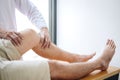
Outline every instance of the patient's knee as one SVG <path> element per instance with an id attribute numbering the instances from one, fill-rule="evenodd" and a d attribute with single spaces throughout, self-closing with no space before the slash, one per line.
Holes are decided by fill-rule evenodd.
<path id="1" fill-rule="evenodd" d="M 25 30 L 31 34 L 36 34 L 36 31 L 33 29 L 29 29 L 31 28 Z"/>

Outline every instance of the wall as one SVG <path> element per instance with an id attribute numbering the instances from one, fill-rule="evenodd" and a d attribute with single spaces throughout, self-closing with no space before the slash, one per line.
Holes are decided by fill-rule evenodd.
<path id="1" fill-rule="evenodd" d="M 56 0 L 58 1 L 57 4 L 58 11 L 57 12 L 58 17 L 57 18 L 57 45 L 61 48 L 65 50 L 81 54 L 90 54 L 94 52 L 98 53 L 97 54 L 94 58 L 94 59 L 101 55 L 102 51 L 104 48 L 106 42 L 109 38 L 114 40 L 116 44 L 117 47 L 115 56 L 114 56 L 110 65 L 114 65 L 120 67 L 120 33 L 119 35 L 120 27 L 120 0 Z"/>

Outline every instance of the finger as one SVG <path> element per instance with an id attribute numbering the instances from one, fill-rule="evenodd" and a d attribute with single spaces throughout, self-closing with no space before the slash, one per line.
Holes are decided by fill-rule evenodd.
<path id="1" fill-rule="evenodd" d="M 18 45 L 21 45 L 22 43 L 22 39 L 21 38 L 17 36 L 15 39 L 17 41 Z"/>
<path id="2" fill-rule="evenodd" d="M 45 39 L 43 39 L 41 43 L 41 48 L 44 48 L 45 43 Z"/>
<path id="3" fill-rule="evenodd" d="M 17 37 L 16 37 L 18 42 L 20 43 L 18 44 L 22 44 L 23 37 L 20 33 L 16 33 L 15 31 L 15 33 Z"/>
<path id="4" fill-rule="evenodd" d="M 46 41 L 43 47 L 44 48 L 48 48 L 49 43 L 50 42 Z"/>
<path id="5" fill-rule="evenodd" d="M 43 46 L 49 48 L 50 40 L 49 36 L 47 35 L 45 35 L 45 41 L 46 45 Z"/>
<path id="6" fill-rule="evenodd" d="M 46 41 L 43 46 L 44 49 L 47 48 L 48 43 Z"/>
<path id="7" fill-rule="evenodd" d="M 18 43 L 17 40 L 16 40 L 14 35 L 10 35 L 9 37 L 10 37 L 12 42 L 15 46 L 19 44 Z"/>
<path id="8" fill-rule="evenodd" d="M 40 41 L 41 47 L 44 41 L 44 35 L 42 34 L 40 34 Z"/>
<path id="9" fill-rule="evenodd" d="M 46 42 L 48 43 L 47 46 L 48 49 L 50 45 L 50 41 Z"/>
<path id="10" fill-rule="evenodd" d="M 11 38 L 10 40 L 15 47 L 16 45 L 16 44 Z"/>
<path id="11" fill-rule="evenodd" d="M 16 46 L 16 42 L 12 39 L 14 38 L 10 36 L 12 35 L 13 37 L 14 32 L 7 32 L 5 36 L 5 39 L 9 40 L 13 43 L 12 44 Z"/>
<path id="12" fill-rule="evenodd" d="M 50 40 L 48 36 L 47 37 L 46 35 L 45 40 L 44 48 L 49 48 L 50 44 Z"/>
<path id="13" fill-rule="evenodd" d="M 46 48 L 48 45 L 48 41 L 46 37 L 45 38 L 45 42 L 43 46 L 43 48 Z"/>
<path id="14" fill-rule="evenodd" d="M 23 35 L 22 37 L 21 33 L 15 32 L 16 35 L 19 36 L 20 39 L 23 40 Z"/>
<path id="15" fill-rule="evenodd" d="M 49 37 L 50 36 L 46 36 L 46 44 L 47 42 L 46 47 L 49 48 L 49 40 L 50 42 Z"/>
<path id="16" fill-rule="evenodd" d="M 12 39 L 10 39 L 12 38 L 8 36 L 4 39 L 10 40 L 13 45 L 15 46 L 16 45 Z"/>
<path id="17" fill-rule="evenodd" d="M 7 36 L 6 39 L 11 41 L 11 43 L 15 46 L 16 46 L 15 42 L 13 40 L 10 36 Z"/>
<path id="18" fill-rule="evenodd" d="M 40 38 L 39 44 L 42 49 L 43 40 Z"/>
<path id="19" fill-rule="evenodd" d="M 40 39 L 41 47 L 44 41 L 44 38 L 40 38 Z"/>
<path id="20" fill-rule="evenodd" d="M 17 45 L 21 44 L 21 40 L 18 35 L 17 36 L 14 32 L 13 37 L 13 38 Z"/>
<path id="21" fill-rule="evenodd" d="M 48 45 L 48 49 L 49 47 L 50 49 L 51 41 L 49 41 Z"/>
<path id="22" fill-rule="evenodd" d="M 50 48 L 50 44 L 51 44 L 50 38 L 48 38 L 48 43 L 47 47 Z"/>
<path id="23" fill-rule="evenodd" d="M 20 45 L 21 44 L 21 40 L 16 34 L 12 34 L 11 36 L 10 34 L 10 37 L 12 40 L 16 45 Z"/>
<path id="24" fill-rule="evenodd" d="M 5 39 L 10 40 L 14 46 L 16 45 L 14 41 L 13 40 L 10 35 L 12 34 L 10 33 L 6 33 Z"/>

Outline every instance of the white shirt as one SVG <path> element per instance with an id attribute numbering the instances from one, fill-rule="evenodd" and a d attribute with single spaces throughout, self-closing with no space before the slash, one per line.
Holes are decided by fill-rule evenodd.
<path id="1" fill-rule="evenodd" d="M 0 29 L 2 29 L 10 31 L 16 31 L 17 29 L 16 21 L 15 12 L 15 8 L 16 8 L 25 15 L 26 15 L 33 24 L 40 29 L 41 27 L 45 27 L 47 26 L 44 19 L 43 18 L 41 14 L 33 4 L 28 0 L 0 0 Z"/>

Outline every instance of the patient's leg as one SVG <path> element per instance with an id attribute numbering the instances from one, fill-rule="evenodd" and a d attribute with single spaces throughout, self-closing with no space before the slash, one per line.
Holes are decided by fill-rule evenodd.
<path id="1" fill-rule="evenodd" d="M 48 62 L 50 67 L 51 78 L 54 79 L 58 78 L 61 79 L 75 79 L 80 78 L 88 74 L 94 70 L 98 69 L 101 70 L 106 70 L 114 54 L 115 50 L 115 45 L 113 41 L 111 40 L 109 40 L 106 45 L 106 47 L 102 54 L 103 55 L 94 61 L 90 62 L 83 62 L 73 63 L 69 63 L 54 61 L 50 61 Z M 21 46 L 17 47 L 16 47 L 21 54 L 21 55 L 23 54 L 30 49 L 36 47 L 36 45 L 38 45 L 40 38 L 36 33 L 36 32 L 30 29 L 22 32 L 20 33 L 22 34 L 24 38 L 23 43 Z M 53 48 L 49 48 L 47 49 L 41 50 L 42 54 L 39 53 L 39 55 L 46 56 L 46 58 L 48 54 L 48 57 L 57 58 L 59 57 L 57 56 L 62 56 L 58 59 L 60 59 L 67 60 L 72 62 L 71 59 L 74 55 L 69 54 L 69 55 L 68 54 L 68 52 L 65 52 L 59 49 L 57 51 L 55 44 L 54 46 L 52 42 L 51 47 Z M 65 57 L 63 58 L 60 58 L 63 57 L 64 55 L 65 53 Z M 55 53 L 54 51 L 55 48 Z M 66 57 L 68 56 L 69 56 L 70 57 Z M 63 59 L 66 58 L 68 59 Z M 73 61 L 75 61 L 74 59 Z M 60 55 L 61 54 L 63 55 Z"/>
<path id="2" fill-rule="evenodd" d="M 61 80 L 65 79 L 66 80 L 77 79 L 85 76 L 91 72 L 95 70 L 105 70 L 107 69 L 110 62 L 115 52 L 115 45 L 113 41 L 111 40 L 109 40 L 106 45 L 104 50 L 102 54 L 99 58 L 94 61 L 90 62 L 83 62 L 73 63 L 69 63 L 54 61 L 49 61 L 50 68 L 51 74 L 51 78 L 54 80 L 59 80 L 63 79 Z"/>
<path id="3" fill-rule="evenodd" d="M 92 58 L 95 54 L 87 55 L 76 55 L 65 51 L 60 49 L 55 45 L 52 43 L 51 44 L 50 48 L 48 48 L 42 49 L 40 46 L 40 42 L 39 44 L 40 38 L 40 37 L 34 30 L 30 29 L 20 32 L 22 34 L 23 38 L 22 45 L 18 46 L 16 46 L 16 47 L 21 54 L 22 55 L 27 51 L 30 49 L 32 49 L 39 55 L 47 58 L 60 60 L 72 62 L 86 61 Z"/>

